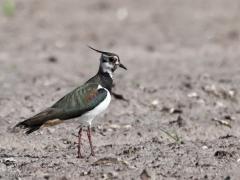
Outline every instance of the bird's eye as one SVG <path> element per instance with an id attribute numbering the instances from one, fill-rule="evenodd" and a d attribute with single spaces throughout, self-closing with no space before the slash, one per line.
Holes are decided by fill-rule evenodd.
<path id="1" fill-rule="evenodd" d="M 110 57 L 109 60 L 110 62 L 114 62 L 115 60 L 115 58 L 114 57 Z"/>

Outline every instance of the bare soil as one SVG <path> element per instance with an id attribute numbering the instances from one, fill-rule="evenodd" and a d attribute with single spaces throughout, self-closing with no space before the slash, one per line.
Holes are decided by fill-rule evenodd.
<path id="1" fill-rule="evenodd" d="M 42 0 L 16 0 L 16 9 L 13 16 L 0 15 L 0 179 L 144 179 L 239 179 L 240 153 L 239 137 L 240 117 L 239 95 L 240 79 L 240 43 L 240 1 L 212 0 L 193 1 L 189 0 L 116 1 L 106 0 L 99 1 L 61 0 L 56 1 Z M 22 133 L 12 133 L 11 128 L 18 122 L 33 115 L 52 104 L 66 93 L 83 83 L 97 72 L 99 55 L 87 48 L 87 44 L 100 49 L 115 52 L 120 56 L 122 62 L 128 67 L 129 71 L 117 70 L 114 79 L 116 85 L 114 91 L 123 95 L 129 102 L 113 99 L 105 115 L 97 119 L 93 126 L 93 140 L 96 156 L 89 157 L 90 151 L 86 136 L 84 133 L 84 159 L 77 159 L 77 124 L 63 124 L 50 128 L 46 128 L 27 136 Z M 4 1 L 0 1 L 1 8 Z"/>

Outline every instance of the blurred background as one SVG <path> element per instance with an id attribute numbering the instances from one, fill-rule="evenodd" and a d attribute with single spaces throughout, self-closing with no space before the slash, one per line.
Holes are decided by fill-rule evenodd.
<path id="1" fill-rule="evenodd" d="M 239 121 L 240 53 L 239 49 L 240 17 L 240 1 L 212 0 L 195 1 L 191 0 L 100 0 L 59 0 L 55 1 L 43 0 L 0 0 L 0 154 L 3 159 L 0 163 L 0 171 L 3 178 L 26 177 L 30 179 L 34 177 L 42 178 L 46 177 L 74 179 L 81 176 L 98 178 L 102 177 L 126 179 L 147 176 L 151 177 L 181 179 L 200 178 L 218 179 L 238 176 L 239 150 Z M 63 125 L 40 131 L 40 134 L 27 137 L 10 133 L 9 129 L 21 120 L 28 117 L 50 105 L 72 89 L 80 85 L 97 72 L 99 64 L 99 55 L 86 46 L 90 45 L 98 49 L 118 53 L 122 63 L 128 67 L 128 71 L 117 70 L 114 79 L 116 85 L 114 91 L 123 95 L 129 102 L 113 100 L 107 114 L 93 127 L 97 158 L 79 162 L 75 158 L 75 125 Z M 93 166 L 94 162 L 108 155 L 124 160 L 111 162 L 114 166 Z"/>

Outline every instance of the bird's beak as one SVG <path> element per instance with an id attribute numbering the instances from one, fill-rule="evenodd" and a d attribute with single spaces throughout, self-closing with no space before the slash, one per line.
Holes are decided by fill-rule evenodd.
<path id="1" fill-rule="evenodd" d="M 119 66 L 120 67 L 126 70 L 128 69 L 124 66 L 124 65 L 120 63 Z"/>

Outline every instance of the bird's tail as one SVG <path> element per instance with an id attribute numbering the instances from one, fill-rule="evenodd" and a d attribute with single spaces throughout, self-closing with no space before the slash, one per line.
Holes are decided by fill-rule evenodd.
<path id="1" fill-rule="evenodd" d="M 14 128 L 14 129 L 17 128 L 26 129 L 26 132 L 24 133 L 29 134 L 37 130 L 42 126 L 40 125 L 31 125 L 31 119 L 27 119 L 17 124 Z"/>
<path id="2" fill-rule="evenodd" d="M 19 123 L 14 127 L 14 129 L 17 128 L 25 129 L 28 130 L 24 133 L 29 134 L 37 130 L 42 126 L 50 126 L 58 124 L 62 122 L 61 120 L 57 120 L 56 118 L 58 118 L 59 114 L 61 114 L 62 111 L 58 109 L 54 108 L 49 108 L 45 110 L 34 116 Z"/>

